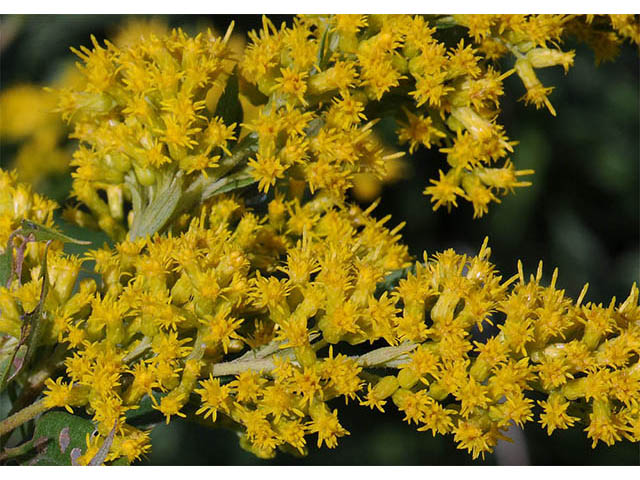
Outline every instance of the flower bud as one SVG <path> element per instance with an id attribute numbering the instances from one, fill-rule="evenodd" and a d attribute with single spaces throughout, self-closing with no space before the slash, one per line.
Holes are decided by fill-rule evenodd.
<path id="1" fill-rule="evenodd" d="M 316 363 L 317 359 L 315 352 L 309 344 L 304 346 L 295 348 L 295 354 L 298 361 L 303 367 L 310 367 Z"/>
<path id="2" fill-rule="evenodd" d="M 381 400 L 390 397 L 399 388 L 399 384 L 398 379 L 394 376 L 390 375 L 382 378 L 374 387 L 371 391 L 376 398 Z"/>
<path id="3" fill-rule="evenodd" d="M 571 51 L 567 52 L 563 52 L 560 50 L 544 48 L 535 48 L 527 53 L 526 57 L 534 68 L 544 68 L 557 65 L 561 65 L 566 73 L 573 64 L 575 52 Z"/>
<path id="4" fill-rule="evenodd" d="M 457 292 L 446 290 L 440 296 L 431 311 L 431 319 L 435 322 L 443 322 L 452 319 L 454 314 L 454 310 L 456 307 L 460 298 Z"/>

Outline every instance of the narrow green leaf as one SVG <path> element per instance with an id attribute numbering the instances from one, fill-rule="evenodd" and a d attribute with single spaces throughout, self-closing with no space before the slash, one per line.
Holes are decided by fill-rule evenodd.
<path id="1" fill-rule="evenodd" d="M 239 124 L 242 120 L 242 107 L 238 95 L 239 91 L 238 84 L 238 79 L 236 75 L 232 75 L 228 80 L 224 91 L 219 100 L 216 108 L 215 115 L 221 117 L 225 124 L 229 126 L 234 123 Z"/>
<path id="2" fill-rule="evenodd" d="M 15 361 L 18 356 L 18 351 L 22 348 L 24 349 L 21 353 L 23 359 L 25 351 L 24 353 L 25 346 L 21 344 L 20 340 L 10 347 L 5 346 L 3 350 L 3 357 L 0 361 L 0 392 L 3 392 L 9 383 L 11 371 Z"/>
<path id="3" fill-rule="evenodd" d="M 326 56 L 325 53 L 327 45 L 327 40 L 329 33 L 329 29 L 330 31 L 329 25 L 327 25 L 322 35 L 318 49 L 317 60 L 318 65 L 322 71 L 326 65 L 325 60 Z"/>
<path id="4" fill-rule="evenodd" d="M 6 385 L 6 380 L 9 375 L 12 362 L 15 355 L 15 350 L 14 352 L 1 360 L 0 361 L 0 392 L 2 392 Z"/>
<path id="5" fill-rule="evenodd" d="M 35 465 L 68 466 L 72 465 L 71 451 L 78 449 L 83 454 L 86 450 L 86 437 L 94 432 L 95 428 L 93 423 L 89 420 L 65 412 L 53 411 L 44 414 L 37 420 L 33 437 L 33 442 L 41 442 L 37 454 L 30 459 L 27 464 Z"/>
<path id="6" fill-rule="evenodd" d="M 180 172 L 175 174 L 167 173 L 164 181 L 160 183 L 152 201 L 141 212 L 135 212 L 133 224 L 130 233 L 130 239 L 152 235 L 160 230 L 172 216 L 182 196 L 182 192 L 183 178 Z"/>
<path id="7" fill-rule="evenodd" d="M 143 207 L 143 195 L 141 191 L 141 187 L 136 178 L 135 173 L 129 172 L 125 177 L 125 184 L 129 189 L 132 199 L 132 206 L 134 212 L 140 212 Z"/>
<path id="8" fill-rule="evenodd" d="M 80 245 L 88 245 L 92 242 L 79 240 L 63 234 L 50 228 L 36 223 L 25 219 L 22 222 L 20 235 L 26 237 L 30 234 L 34 235 L 36 241 L 59 240 L 66 243 L 72 243 Z"/>
<path id="9" fill-rule="evenodd" d="M 12 264 L 12 253 L 11 249 L 7 249 L 4 253 L 0 254 L 0 286 L 6 286 L 11 276 Z"/>
<path id="10" fill-rule="evenodd" d="M 244 187 L 256 182 L 252 175 L 245 170 L 243 170 L 234 174 L 228 175 L 210 184 L 205 186 L 202 195 L 202 199 L 205 200 L 219 194 L 230 192 Z"/>
<path id="11" fill-rule="evenodd" d="M 2 281 L 0 285 L 4 286 L 9 287 L 14 273 L 13 257 L 14 239 L 16 235 L 20 233 L 21 229 L 19 228 L 10 234 L 5 251 L 0 259 L 0 278 Z"/>

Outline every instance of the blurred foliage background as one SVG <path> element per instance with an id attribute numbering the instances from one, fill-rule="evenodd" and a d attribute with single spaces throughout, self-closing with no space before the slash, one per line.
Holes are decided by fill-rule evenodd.
<path id="1" fill-rule="evenodd" d="M 384 186 L 377 216 L 392 215 L 394 224 L 405 221 L 404 238 L 415 256 L 453 248 L 460 252 L 476 253 L 485 236 L 489 236 L 495 263 L 507 278 L 516 272 L 516 261 L 522 259 L 526 273 L 534 271 L 539 260 L 543 260 L 547 280 L 557 265 L 560 272 L 558 286 L 575 299 L 586 281 L 590 283 L 587 301 L 608 302 L 611 297 L 625 298 L 633 281 L 640 280 L 640 68 L 638 52 L 627 44 L 616 61 L 595 67 L 593 53 L 578 43 L 568 45 L 576 50 L 575 65 L 565 77 L 560 68 L 542 70 L 542 83 L 557 86 L 550 98 L 558 113 L 556 118 L 516 101 L 524 92 L 517 78 L 506 79 L 501 123 L 507 126 L 508 137 L 520 141 L 512 158 L 518 169 L 534 169 L 533 186 L 506 197 L 501 205 L 494 205 L 484 218 L 473 220 L 471 205 L 466 203 L 449 214 L 444 210 L 432 211 L 427 198 L 420 194 L 430 178 L 434 178 L 445 157 L 437 151 L 418 150 L 399 182 Z M 611 448 L 600 445 L 593 451 L 585 433 L 578 429 L 556 432 L 549 438 L 536 424 L 529 424 L 524 432 L 514 432 L 515 444 L 503 444 L 483 462 L 475 462 L 446 438 L 434 438 L 401 422 L 402 416 L 392 408 L 382 415 L 352 404 L 341 410 L 341 422 L 352 434 L 342 439 L 336 450 L 310 448 L 310 455 L 301 459 L 281 454 L 271 461 L 262 461 L 240 449 L 235 434 L 181 421 L 158 425 L 152 433 L 153 450 L 144 464 L 167 465 L 278 464 L 322 465 L 508 464 L 513 463 L 551 464 L 640 464 L 640 447 L 626 442 Z M 130 17 L 107 15 L 40 16 L 0 16 L 0 92 L 22 83 L 52 84 L 75 59 L 68 47 L 90 46 L 89 34 L 94 34 L 100 40 L 114 37 Z M 159 21 L 171 27 L 181 27 L 191 34 L 210 26 L 223 33 L 231 19 L 236 21 L 235 31 L 242 34 L 261 25 L 259 15 L 219 16 L 158 16 Z M 63 202 L 71 186 L 69 175 L 53 174 L 36 184 L 36 190 Z M 10 168 L 19 145 L 5 139 L 0 146 L 0 166 Z M 97 233 L 90 238 L 67 224 L 69 233 L 102 244 L 107 238 Z M 381 122 L 381 135 L 394 143 L 394 124 Z M 270 16 L 276 25 L 291 20 L 290 16 Z M 71 151 L 72 141 L 62 147 Z"/>

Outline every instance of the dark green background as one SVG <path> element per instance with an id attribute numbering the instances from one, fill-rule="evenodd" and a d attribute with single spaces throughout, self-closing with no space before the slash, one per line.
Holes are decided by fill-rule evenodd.
<path id="1" fill-rule="evenodd" d="M 467 204 L 447 215 L 446 210 L 434 212 L 421 192 L 445 161 L 439 152 L 420 150 L 413 156 L 409 178 L 386 188 L 376 215 L 392 214 L 394 222 L 407 221 L 403 236 L 416 257 L 426 250 L 431 253 L 452 247 L 461 252 L 474 253 L 488 234 L 495 264 L 507 277 L 515 273 L 517 258 L 523 261 L 526 273 L 534 271 L 539 260 L 544 261 L 547 280 L 556 265 L 560 271 L 558 286 L 575 298 L 586 281 L 591 285 L 586 300 L 607 303 L 612 296 L 625 299 L 632 283 L 640 278 L 639 66 L 637 49 L 626 44 L 616 62 L 595 67 L 593 53 L 584 46 L 570 43 L 566 46 L 576 49 L 575 65 L 565 77 L 560 67 L 540 71 L 542 83 L 557 86 L 550 98 L 558 113 L 556 118 L 515 101 L 524 94 L 523 86 L 515 75 L 506 80 L 501 119 L 510 138 L 520 141 L 512 158 L 518 169 L 536 169 L 533 186 L 506 197 L 501 205 L 494 205 L 483 219 L 472 220 L 472 207 Z M 484 462 L 473 462 L 467 454 L 456 449 L 451 438 L 433 437 L 401 422 L 401 415 L 393 408 L 383 415 L 352 404 L 344 408 L 339 400 L 341 422 L 352 433 L 334 450 L 311 448 L 309 456 L 301 460 L 281 453 L 274 461 L 264 462 L 241 450 L 233 433 L 176 421 L 158 426 L 153 433 L 153 450 L 145 464 L 324 464 L 331 465 L 410 464 L 492 464 L 519 461 L 511 453 L 489 455 Z M 123 16 L 47 16 L 3 17 L 1 29 L 6 41 L 9 26 L 18 26 L 15 35 L 1 53 L 0 88 L 24 81 L 47 83 L 59 72 L 63 62 L 75 61 L 68 46 L 90 45 L 89 34 L 106 39 L 115 31 Z M 593 451 L 585 433 L 577 429 L 547 435 L 534 423 L 525 428 L 526 450 L 531 464 L 639 464 L 640 447 L 626 442 L 611 448 L 600 445 Z M 171 26 L 181 26 L 192 33 L 199 26 L 213 24 L 222 32 L 233 18 L 240 32 L 260 26 L 260 16 L 174 16 L 165 18 Z M 58 177 L 39 186 L 43 192 L 63 200 L 70 183 Z M 0 163 L 4 166 L 10 163 L 12 145 L 2 145 Z M 291 17 L 271 16 L 277 26 Z"/>

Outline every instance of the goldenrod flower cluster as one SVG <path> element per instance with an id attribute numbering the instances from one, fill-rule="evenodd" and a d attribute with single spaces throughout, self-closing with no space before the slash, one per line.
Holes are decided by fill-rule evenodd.
<path id="1" fill-rule="evenodd" d="M 301 206 L 297 201 L 272 200 L 267 217 L 259 218 L 234 198 L 225 198 L 203 211 L 180 237 L 156 237 L 119 243 L 115 249 L 105 248 L 88 253 L 102 277 L 103 289 L 85 289 L 82 304 L 87 307 L 80 318 L 70 314 L 59 324 L 58 335 L 68 343 L 73 353 L 65 363 L 69 383 L 49 383 L 48 401 L 50 406 L 85 406 L 92 412 L 102 435 L 106 436 L 118 418 L 123 422 L 117 438 L 127 439 L 134 431 L 124 425 L 122 415 L 154 391 L 166 393 L 155 407 L 168 418 L 179 415 L 194 392 L 202 398 L 199 412 L 215 420 L 223 413 L 247 428 L 244 441 L 262 456 L 272 455 L 276 446 L 287 444 L 303 452 L 305 434 L 315 431 L 327 446 L 336 446 L 336 436 L 346 433 L 323 401 L 341 394 L 353 399 L 362 385 L 356 363 L 342 355 L 318 360 L 316 350 L 344 340 L 354 344 L 385 337 L 393 342 L 393 301 L 386 296 L 374 299 L 377 283 L 393 270 L 409 265 L 406 247 L 398 244 L 397 230 L 390 230 L 364 212 L 337 207 L 323 197 Z M 260 357 L 261 348 L 267 346 L 274 355 L 265 375 L 259 368 L 243 371 L 233 382 L 223 385 L 211 376 L 222 363 L 244 350 L 247 344 L 251 349 L 246 355 Z M 116 448 L 113 456 L 131 455 Z M 349 240 L 352 248 L 344 250 L 342 241 Z M 141 446 L 131 460 L 146 450 Z M 324 341 L 311 342 L 321 333 Z"/>
<path id="2" fill-rule="evenodd" d="M 575 302 L 556 287 L 557 270 L 548 286 L 541 285 L 542 267 L 527 279 L 523 271 L 505 281 L 491 262 L 486 241 L 474 257 L 449 250 L 415 262 L 389 218 L 374 218 L 375 203 L 365 210 L 349 202 L 347 194 L 361 173 L 382 176 L 400 153 L 390 153 L 376 134 L 376 122 L 384 115 L 396 115 L 399 139 L 413 153 L 417 148 L 438 146 L 450 165 L 426 190 L 436 208 L 455 205 L 459 196 L 473 203 L 475 216 L 481 216 L 500 193 L 526 184 L 507 156 L 514 146 L 497 120 L 503 78 L 515 72 L 526 87 L 525 101 L 555 112 L 534 70 L 557 65 L 569 68 L 574 54 L 558 49 L 567 25 L 592 25 L 604 20 L 553 15 L 434 16 L 337 15 L 297 17 L 291 26 L 276 27 L 266 18 L 240 57 L 230 46 L 231 29 L 221 38 L 209 32 L 192 37 L 177 29 L 170 33 L 135 35 L 130 40 L 75 52 L 82 58 L 83 87 L 59 90 L 59 109 L 80 143 L 74 155 L 73 193 L 78 204 L 66 210 L 67 219 L 105 230 L 116 243 L 88 251 L 82 259 L 64 254 L 56 241 L 45 265 L 43 243 L 27 243 L 25 270 L 0 287 L 0 334 L 20 339 L 24 315 L 42 302 L 40 346 L 55 346 L 51 366 L 43 366 L 44 408 L 82 409 L 98 427 L 76 462 L 87 465 L 107 445 L 106 461 L 136 461 L 151 449 L 148 431 L 134 427 L 128 417 L 148 399 L 163 418 L 190 417 L 238 431 L 241 446 L 266 459 L 281 451 L 304 454 L 310 442 L 333 449 L 348 432 L 340 423 L 337 397 L 383 412 L 395 405 L 418 430 L 449 436 L 475 458 L 493 450 L 512 424 L 538 423 L 549 432 L 580 425 L 593 443 L 640 442 L 640 311 L 636 284 L 625 301 L 604 306 L 585 302 L 586 287 Z M 19 227 L 24 218 L 51 227 L 54 205 L 16 182 L 15 174 L 3 172 L 0 178 L 0 247 L 20 245 Z M 612 18 L 614 34 L 638 42 L 635 18 Z M 438 38 L 438 27 L 463 26 L 467 35 L 451 47 Z M 512 69 L 502 73 L 488 63 L 509 53 L 516 59 Z M 77 281 L 81 264 L 92 260 L 96 277 Z M 256 183 L 258 200 L 242 193 Z M 483 342 L 474 332 L 495 328 Z M 0 352 L 5 357 L 15 342 L 3 343 Z M 402 277 L 395 285 L 389 279 L 400 272 Z"/>
<path id="3" fill-rule="evenodd" d="M 67 127 L 55 110 L 59 98 L 50 88 L 35 84 L 24 82 L 2 90 L 0 94 L 0 138 L 3 142 L 20 145 L 18 150 L 11 162 L 11 168 L 15 170 L 20 181 L 35 185 L 49 174 L 59 174 L 68 173 L 69 165 L 72 159 L 72 150 L 64 143 L 69 133 Z M 164 22 L 156 19 L 145 20 L 133 19 L 124 22 L 115 33 L 114 44 L 124 47 L 138 42 L 143 38 L 153 34 L 163 35 L 168 33 L 168 28 Z M 82 88 L 83 76 L 74 65 L 70 62 L 55 79 L 53 88 Z M 34 163 L 34 157 L 41 160 Z"/>
<path id="4" fill-rule="evenodd" d="M 148 433 L 126 424 L 125 414 L 149 394 L 167 421 L 189 409 L 188 401 L 195 401 L 194 413 L 216 422 L 227 416 L 242 434 L 241 445 L 260 456 L 271 457 L 276 449 L 306 451 L 307 436 L 316 434 L 318 446 L 336 447 L 338 437 L 348 434 L 328 401 L 340 396 L 383 412 L 393 402 L 419 430 L 452 435 L 455 441 L 475 457 L 491 451 L 512 422 L 521 425 L 535 419 L 551 433 L 583 422 L 592 442 L 638 441 L 640 378 L 640 312 L 637 286 L 619 306 L 582 305 L 584 294 L 574 303 L 555 287 L 557 271 L 549 287 L 540 286 L 541 268 L 528 281 L 522 272 L 504 282 L 488 260 L 490 252 L 485 243 L 477 256 L 468 257 L 449 250 L 413 265 L 413 271 L 394 288 L 380 295 L 376 286 L 391 272 L 410 264 L 396 230 L 388 230 L 367 211 L 338 205 L 321 196 L 305 204 L 274 198 L 264 216 L 258 216 L 233 197 L 221 198 L 201 211 L 182 234 L 126 241 L 88 253 L 102 281 L 85 280 L 75 295 L 60 295 L 60 283 L 53 279 L 54 292 L 46 304 L 49 336 L 67 345 L 66 380 L 47 380 L 46 406 L 86 409 L 93 417 L 103 439 L 116 424 L 116 435 L 108 460 L 124 456 L 131 462 L 149 450 Z M 37 302 L 38 290 L 28 287 L 40 279 L 37 272 L 30 283 L 4 290 L 3 313 Z M 334 352 L 334 346 L 379 341 L 389 345 L 356 358 Z M 498 323 L 500 332 L 482 343 L 473 340 L 472 329 Z M 96 436 L 79 462 L 88 461 L 100 446 Z M 527 392 L 543 392 L 540 414 Z M 381 378 L 366 370 L 367 366 L 387 372 Z M 62 259 L 50 264 L 54 272 Z"/>
<path id="5" fill-rule="evenodd" d="M 27 184 L 16 183 L 16 174 L 0 170 L 0 251 L 5 254 L 7 245 L 13 245 L 22 251 L 20 267 L 14 268 L 9 284 L 0 284 L 0 333 L 5 336 L 0 344 L 0 357 L 4 361 L 20 338 L 26 312 L 33 312 L 40 300 L 43 280 L 42 262 L 45 257 L 46 245 L 18 235 L 23 221 L 28 220 L 49 227 L 54 226 L 53 213 L 57 207 L 56 203 L 33 192 Z M 63 340 L 58 332 L 60 323 L 68 315 L 76 314 L 83 306 L 74 292 L 82 262 L 77 256 L 63 254 L 61 241 L 54 241 L 49 250 L 47 258 L 49 293 L 45 300 L 45 308 L 50 314 L 47 319 L 52 323 L 43 328 L 40 340 L 42 345 L 53 345 Z M 80 290 L 86 290 L 88 285 L 82 283 Z M 61 347 L 62 353 L 66 352 L 67 347 Z M 15 257 L 14 266 L 19 263 Z"/>
<path id="6" fill-rule="evenodd" d="M 400 142 L 408 143 L 411 154 L 419 147 L 441 147 L 450 167 L 424 191 L 431 196 L 435 208 L 456 206 L 458 197 L 473 202 L 475 217 L 485 214 L 491 201 L 499 201 L 499 194 L 528 184 L 517 179 L 530 171 L 517 171 L 506 158 L 513 146 L 497 121 L 503 78 L 517 71 L 527 90 L 525 101 L 554 110 L 547 97 L 551 89 L 540 84 L 534 69 L 558 65 L 569 68 L 574 55 L 549 45 L 560 42 L 568 16 L 465 16 L 429 21 L 419 15 L 368 16 L 338 15 L 298 17 L 292 26 L 277 28 L 265 17 L 263 29 L 249 35 L 250 41 L 237 64 L 240 88 L 235 93 L 229 77 L 238 59 L 228 46 L 230 30 L 223 39 L 207 32 L 192 39 L 179 30 L 167 35 L 138 35 L 138 42 L 120 48 L 110 43 L 76 52 L 84 62 L 79 66 L 87 81 L 81 89 L 62 89 L 59 110 L 74 127 L 73 137 L 82 143 L 74 155 L 74 196 L 91 209 L 102 229 L 119 240 L 132 228 L 136 234 L 135 216 L 143 216 L 141 204 L 170 178 L 180 177 L 180 193 L 216 184 L 239 165 L 241 178 L 252 177 L 264 193 L 278 182 L 295 193 L 306 187 L 312 192 L 326 190 L 341 200 L 359 174 L 372 174 L 382 179 L 400 153 L 388 153 L 373 131 L 383 105 L 392 102 Z M 439 21 L 465 25 L 470 34 L 451 48 L 435 37 Z M 514 68 L 503 73 L 488 63 L 510 52 L 516 59 Z M 242 103 L 242 114 L 224 115 L 229 100 Z M 79 210 L 71 210 L 67 215 L 86 224 L 90 223 Z M 232 151 L 237 139 L 246 139 Z M 127 201 L 135 203 L 131 211 L 126 206 Z"/>

